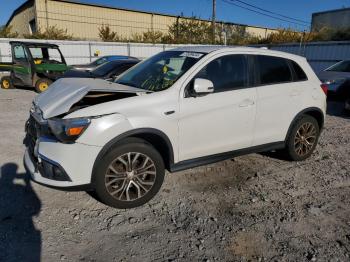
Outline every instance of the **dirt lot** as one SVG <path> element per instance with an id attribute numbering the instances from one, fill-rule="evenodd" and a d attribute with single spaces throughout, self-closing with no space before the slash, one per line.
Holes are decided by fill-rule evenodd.
<path id="1" fill-rule="evenodd" d="M 31 101 L 35 94 L 28 90 L 0 90 L 0 261 L 39 261 L 40 256 L 43 261 L 306 261 L 350 261 L 350 120 L 341 114 L 340 105 L 333 102 L 329 107 L 330 113 L 316 153 L 309 160 L 299 163 L 286 162 L 269 155 L 254 154 L 167 176 L 161 192 L 148 205 L 132 210 L 118 210 L 107 207 L 99 203 L 84 192 L 59 192 L 26 181 L 22 162 L 24 127 Z"/>

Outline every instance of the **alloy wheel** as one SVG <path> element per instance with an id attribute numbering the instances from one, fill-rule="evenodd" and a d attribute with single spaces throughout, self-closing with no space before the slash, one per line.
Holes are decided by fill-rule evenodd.
<path id="1" fill-rule="evenodd" d="M 105 176 L 105 185 L 108 192 L 115 199 L 122 201 L 134 201 L 142 197 L 148 193 L 154 185 L 156 178 L 156 169 L 155 164 L 149 156 L 138 152 L 128 152 L 114 159 L 108 167 Z"/>
<path id="2" fill-rule="evenodd" d="M 301 125 L 297 131 L 295 136 L 294 143 L 295 152 L 301 157 L 307 155 L 313 148 L 316 142 L 317 138 L 317 132 L 316 128 L 313 123 L 307 122 Z"/>

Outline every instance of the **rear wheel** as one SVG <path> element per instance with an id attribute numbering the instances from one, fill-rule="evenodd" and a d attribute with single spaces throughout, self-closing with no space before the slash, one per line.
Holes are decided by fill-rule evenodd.
<path id="1" fill-rule="evenodd" d="M 164 179 L 165 170 L 163 160 L 158 151 L 150 144 L 142 139 L 130 138 L 115 147 L 107 153 L 99 163 L 95 175 L 95 192 L 96 196 L 99 200 L 107 205 L 117 208 L 133 208 L 144 204 L 153 198 L 160 189 Z"/>
<path id="2" fill-rule="evenodd" d="M 4 89 L 11 89 L 15 87 L 13 85 L 11 79 L 9 76 L 5 76 L 1 78 L 1 88 Z"/>
<path id="3" fill-rule="evenodd" d="M 41 93 L 47 90 L 49 86 L 52 82 L 50 79 L 44 78 L 42 78 L 38 80 L 35 85 L 35 90 L 39 93 Z"/>
<path id="4" fill-rule="evenodd" d="M 314 151 L 317 144 L 320 133 L 319 127 L 318 123 L 315 118 L 307 115 L 303 115 L 297 120 L 293 126 L 288 138 L 287 137 L 285 152 L 288 158 L 295 161 L 301 161 L 307 159 Z"/>

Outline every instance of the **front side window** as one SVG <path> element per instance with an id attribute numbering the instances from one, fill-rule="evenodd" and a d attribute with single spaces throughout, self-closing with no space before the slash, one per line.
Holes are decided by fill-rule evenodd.
<path id="1" fill-rule="evenodd" d="M 120 76 L 116 81 L 117 83 L 132 86 L 134 87 L 151 91 L 161 91 L 169 88 L 186 72 L 205 55 L 203 53 L 178 51 L 164 51 L 138 64 L 130 70 Z"/>
<path id="2" fill-rule="evenodd" d="M 25 50 L 23 46 L 15 46 L 14 49 L 14 58 L 17 60 L 25 61 L 27 60 L 27 56 Z"/>
<path id="3" fill-rule="evenodd" d="M 202 78 L 207 79 L 213 82 L 214 88 L 214 92 L 221 92 L 246 87 L 248 83 L 247 74 L 247 61 L 245 55 L 228 55 L 216 59 L 212 61 L 201 70 L 194 78 Z"/>
<path id="4" fill-rule="evenodd" d="M 275 84 L 279 83 L 288 82 L 292 81 L 292 74 L 287 59 L 277 57 L 260 55 L 256 57 L 258 73 L 259 74 L 260 84 L 263 85 Z"/>

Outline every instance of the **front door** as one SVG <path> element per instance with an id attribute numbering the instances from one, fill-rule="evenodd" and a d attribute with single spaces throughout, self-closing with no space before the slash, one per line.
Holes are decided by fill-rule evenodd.
<path id="1" fill-rule="evenodd" d="M 192 87 L 193 80 L 196 78 L 203 78 L 212 81 L 214 85 L 214 93 L 203 96 L 197 96 L 185 95 L 180 101 L 179 136 L 179 159 L 180 161 L 227 152 L 252 146 L 255 116 L 256 94 L 256 88 L 249 88 L 248 73 L 248 65 L 246 56 L 242 55 L 226 55 L 214 59 L 205 66 L 194 76 L 192 81 L 186 87 L 185 94 L 189 94 Z"/>
<path id="2" fill-rule="evenodd" d="M 12 47 L 13 63 L 13 73 L 12 73 L 14 84 L 26 86 L 32 86 L 32 74 L 31 65 L 28 54 L 23 45 L 17 44 Z"/>

